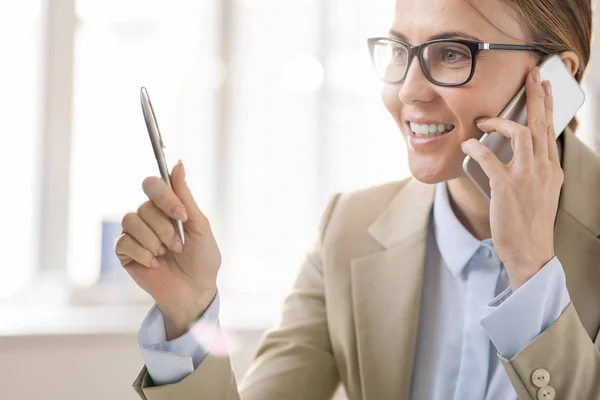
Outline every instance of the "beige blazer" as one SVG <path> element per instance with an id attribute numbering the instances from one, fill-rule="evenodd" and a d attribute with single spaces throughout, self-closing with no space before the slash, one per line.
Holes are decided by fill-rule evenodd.
<path id="1" fill-rule="evenodd" d="M 144 366 L 133 386 L 142 399 L 155 400 L 219 399 L 270 400 L 304 399 L 311 400 L 329 399 L 339 384 L 343 385 L 350 399 L 381 400 L 408 400 L 416 341 L 428 222 L 434 196 L 434 186 L 409 179 L 334 197 L 324 213 L 320 226 L 320 237 L 302 265 L 293 289 L 285 301 L 281 324 L 264 336 L 252 366 L 238 387 L 228 358 L 209 355 L 193 373 L 178 383 L 155 387 Z M 532 373 L 541 367 L 550 373 L 550 384 L 555 390 L 557 399 L 600 399 L 600 353 L 594 343 L 600 346 L 600 158 L 567 130 L 563 136 L 563 167 L 565 174 L 555 228 L 555 251 L 565 270 L 571 302 L 559 319 L 511 360 L 499 357 L 520 399 L 537 400 L 539 388 L 533 384 Z"/>

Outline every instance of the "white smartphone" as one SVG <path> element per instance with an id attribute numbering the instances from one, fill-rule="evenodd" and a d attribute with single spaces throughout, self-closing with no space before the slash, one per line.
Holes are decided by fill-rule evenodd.
<path id="1" fill-rule="evenodd" d="M 156 118 L 148 93 L 145 87 L 140 88 L 140 100 L 144 118 L 153 150 L 162 179 L 166 182 L 168 186 L 172 188 L 171 182 L 165 156 L 163 150 L 164 146 Z M 183 245 L 185 242 L 183 225 L 180 220 L 171 219 Z"/>
<path id="2" fill-rule="evenodd" d="M 554 128 L 557 136 L 559 136 L 583 104 L 585 99 L 584 92 L 568 70 L 558 55 L 552 55 L 547 57 L 539 64 L 541 79 L 550 81 L 552 87 Z M 510 139 L 497 132 L 486 133 L 481 137 L 480 142 L 488 147 L 496 154 L 500 161 L 506 164 L 512 160 L 513 153 Z M 498 116 L 523 124 L 527 125 L 527 107 L 525 91 L 524 85 Z M 467 156 L 463 163 L 463 169 L 467 175 L 473 182 L 488 201 L 491 199 L 489 180 L 478 162 Z"/>

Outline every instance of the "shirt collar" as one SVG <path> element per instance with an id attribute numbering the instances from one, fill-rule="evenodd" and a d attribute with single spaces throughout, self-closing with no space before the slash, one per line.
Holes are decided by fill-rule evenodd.
<path id="1" fill-rule="evenodd" d="M 454 276 L 458 277 L 462 272 L 468 262 L 482 244 L 491 245 L 491 239 L 486 239 L 482 242 L 475 238 L 462 224 L 455 215 L 451 207 L 446 182 L 441 182 L 436 185 L 433 209 L 434 225 L 435 237 L 440 254 L 442 258 Z"/>

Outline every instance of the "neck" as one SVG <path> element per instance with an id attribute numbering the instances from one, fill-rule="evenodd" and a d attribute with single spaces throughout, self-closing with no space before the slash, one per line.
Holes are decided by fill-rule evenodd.
<path id="1" fill-rule="evenodd" d="M 478 190 L 476 186 L 466 177 L 447 181 L 448 192 L 451 207 L 457 218 L 462 224 L 476 239 L 481 240 L 486 239 L 491 237 L 489 209 L 489 203 Z"/>

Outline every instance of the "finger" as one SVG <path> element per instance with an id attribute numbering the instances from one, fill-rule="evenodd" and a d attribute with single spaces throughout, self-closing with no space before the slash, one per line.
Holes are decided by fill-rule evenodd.
<path id="1" fill-rule="evenodd" d="M 149 177 L 144 180 L 142 185 L 144 192 L 155 205 L 167 215 L 177 220 L 186 221 L 188 218 L 185 207 L 175 193 L 161 177 Z"/>
<path id="2" fill-rule="evenodd" d="M 533 153 L 535 158 L 543 157 L 545 160 L 548 154 L 547 123 L 545 105 L 545 95 L 542 87 L 541 80 L 536 81 L 534 77 L 537 75 L 539 80 L 539 68 L 535 67 L 533 71 L 528 76 L 526 83 L 527 113 L 527 126 L 531 133 L 533 144 Z"/>
<path id="3" fill-rule="evenodd" d="M 477 123 L 477 125 L 483 132 L 491 132 L 495 131 L 510 139 L 514 149 L 514 161 L 524 165 L 528 165 L 532 163 L 534 158 L 533 151 L 533 146 L 531 134 L 528 128 L 516 122 L 498 117 L 490 118 Z"/>
<path id="4" fill-rule="evenodd" d="M 148 250 L 143 247 L 131 236 L 125 233 L 118 238 L 115 248 L 116 253 L 123 266 L 129 264 L 128 260 L 132 260 L 141 264 L 149 268 L 158 268 L 159 264 L 158 259 Z"/>
<path id="5" fill-rule="evenodd" d="M 125 254 L 122 248 L 123 244 L 123 238 L 127 235 L 123 233 L 115 240 L 115 246 L 114 250 L 116 255 L 120 262 L 123 267 L 130 263 L 134 262 L 129 256 Z"/>
<path id="6" fill-rule="evenodd" d="M 548 156 L 551 162 L 559 162 L 559 156 L 558 149 L 556 141 L 556 134 L 553 119 L 553 100 L 551 83 L 549 81 L 545 81 L 544 84 L 545 100 L 545 104 L 546 118 L 548 122 L 547 136 L 548 150 Z"/>
<path id="7" fill-rule="evenodd" d="M 152 202 L 150 201 L 144 203 L 138 208 L 137 213 L 140 218 L 156 238 L 156 240 L 175 252 L 180 253 L 183 249 L 181 241 L 169 217 Z M 137 236 L 133 236 L 143 245 L 150 239 L 144 239 L 140 241 Z"/>
<path id="8" fill-rule="evenodd" d="M 135 261 L 131 261 L 131 262 L 122 266 L 138 284 L 142 289 L 146 290 L 146 286 L 145 284 L 150 276 L 148 274 L 153 273 L 153 269 L 139 263 Z"/>
<path id="9" fill-rule="evenodd" d="M 186 224 L 192 230 L 196 232 L 205 233 L 209 232 L 210 228 L 208 220 L 197 204 L 185 179 L 185 169 L 183 164 L 180 159 L 173 168 L 171 175 L 171 180 L 174 191 L 185 207 L 188 212 L 188 220 Z"/>
<path id="10" fill-rule="evenodd" d="M 161 240 L 153 230 L 141 217 L 138 213 L 131 212 L 124 216 L 122 222 L 122 227 L 123 233 L 126 233 L 133 237 L 140 245 L 152 252 L 154 256 L 161 256 L 166 254 L 166 249 Z M 153 207 L 152 203 L 148 203 Z M 166 219 L 163 214 L 163 219 Z M 157 210 L 161 214 L 163 213 Z"/>
<path id="11" fill-rule="evenodd" d="M 501 174 L 505 172 L 505 166 L 489 148 L 473 138 L 472 138 L 462 143 L 461 147 L 463 152 L 479 163 L 484 172 L 488 177 L 491 180 L 497 177 Z"/>

